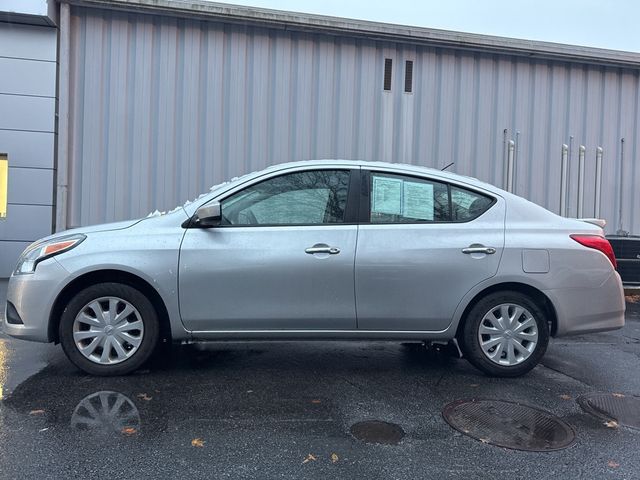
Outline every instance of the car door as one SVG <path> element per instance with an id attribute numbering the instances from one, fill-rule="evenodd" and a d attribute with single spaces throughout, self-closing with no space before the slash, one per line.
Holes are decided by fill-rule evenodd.
<path id="1" fill-rule="evenodd" d="M 180 253 L 179 292 L 181 317 L 188 330 L 198 331 L 328 330 L 351 330 L 356 328 L 354 289 L 354 262 L 357 227 L 353 202 L 348 201 L 351 177 L 349 169 L 328 168 L 281 173 L 237 189 L 221 199 L 222 225 L 212 228 L 189 228 L 185 235 Z"/>
<path id="2" fill-rule="evenodd" d="M 367 186 L 361 209 L 366 213 L 359 230 L 356 257 L 356 300 L 359 330 L 439 331 L 447 328 L 461 299 L 473 286 L 494 275 L 497 271 L 504 244 L 505 207 L 503 199 L 470 189 L 423 177 L 394 174 L 382 171 L 363 172 L 363 185 Z"/>

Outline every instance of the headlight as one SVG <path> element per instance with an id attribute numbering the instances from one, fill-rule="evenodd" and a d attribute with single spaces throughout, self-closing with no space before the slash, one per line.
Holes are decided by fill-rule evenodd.
<path id="1" fill-rule="evenodd" d="M 45 259 L 67 251 L 78 245 L 85 240 L 86 236 L 82 234 L 75 234 L 64 237 L 60 237 L 42 242 L 37 242 L 29 246 L 22 254 L 19 259 L 14 273 L 15 275 L 33 273 L 38 263 Z"/>

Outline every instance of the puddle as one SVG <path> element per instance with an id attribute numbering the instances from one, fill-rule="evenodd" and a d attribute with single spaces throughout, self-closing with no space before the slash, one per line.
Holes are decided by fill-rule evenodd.
<path id="1" fill-rule="evenodd" d="M 80 401 L 73 412 L 70 423 L 72 428 L 82 431 L 88 431 L 104 433 L 120 433 L 132 430 L 139 431 L 141 424 L 140 415 L 136 406 L 126 395 L 112 391 L 99 391 L 87 396 Z"/>
<path id="2" fill-rule="evenodd" d="M 403 430 L 399 425 L 377 420 L 358 422 L 352 426 L 350 430 L 352 435 L 356 438 L 366 443 L 390 445 L 396 445 L 401 441 L 405 434 Z"/>

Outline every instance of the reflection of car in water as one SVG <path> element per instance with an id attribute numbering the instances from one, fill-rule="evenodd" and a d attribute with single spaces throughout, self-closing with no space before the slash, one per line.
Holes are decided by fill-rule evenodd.
<path id="1" fill-rule="evenodd" d="M 33 428 L 60 427 L 71 433 L 93 437 L 101 437 L 126 435 L 125 428 L 133 428 L 135 437 L 155 437 L 170 431 L 172 435 L 181 432 L 190 435 L 204 424 L 206 432 L 226 432 L 271 429 L 274 425 L 294 437 L 315 434 L 345 435 L 342 414 L 335 410 L 333 402 L 322 397 L 322 403 L 313 403 L 317 397 L 304 392 L 317 387 L 317 379 L 307 375 L 308 370 L 305 365 L 295 366 L 289 377 L 290 389 L 274 383 L 257 391 L 254 378 L 244 375 L 262 352 L 242 345 L 234 347 L 193 345 L 175 348 L 180 351 L 169 365 L 155 365 L 158 373 L 144 373 L 126 377 L 105 378 L 70 375 L 68 371 L 61 372 L 58 366 L 48 366 L 18 385 L 2 402 L 2 408 L 36 419 L 43 419 L 44 425 L 36 424 Z M 263 366 L 270 371 L 281 366 L 288 354 L 275 354 L 273 359 Z M 332 390 L 331 381 L 325 381 L 322 389 Z M 234 374 L 219 368 L 225 364 Z M 339 376 L 334 382 L 343 383 Z M 38 411 L 38 415 L 29 415 L 34 411 Z"/>
<path id="2" fill-rule="evenodd" d="M 143 381 L 128 386 L 115 382 L 78 382 L 71 378 L 58 376 L 55 368 L 47 367 L 22 383 L 2 401 L 2 405 L 20 414 L 43 418 L 48 426 L 65 426 L 78 433 L 94 436 L 122 435 L 124 429 L 133 429 L 137 435 L 142 435 L 164 431 L 167 427 L 165 406 L 162 401 L 146 401 L 141 398 L 141 392 L 145 392 L 145 388 L 154 388 Z"/>
<path id="3" fill-rule="evenodd" d="M 123 433 L 128 431 L 139 432 L 141 422 L 138 410 L 134 403 L 125 395 L 112 391 L 98 391 L 87 396 L 80 401 L 73 412 L 70 423 L 72 428 L 80 430 L 101 430 L 107 432 Z"/>

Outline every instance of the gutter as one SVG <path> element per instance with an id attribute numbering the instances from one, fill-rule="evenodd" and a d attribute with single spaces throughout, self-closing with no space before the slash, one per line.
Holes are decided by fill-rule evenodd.
<path id="1" fill-rule="evenodd" d="M 236 24 L 261 26 L 283 30 L 365 38 L 371 40 L 414 44 L 488 53 L 494 53 L 541 59 L 548 59 L 574 63 L 584 63 L 640 70 L 640 53 L 620 51 L 554 43 L 458 32 L 335 17 L 224 4 L 198 0 L 189 1 L 181 0 L 58 0 L 76 6 L 154 14 L 170 15 L 176 17 L 197 18 Z"/>

